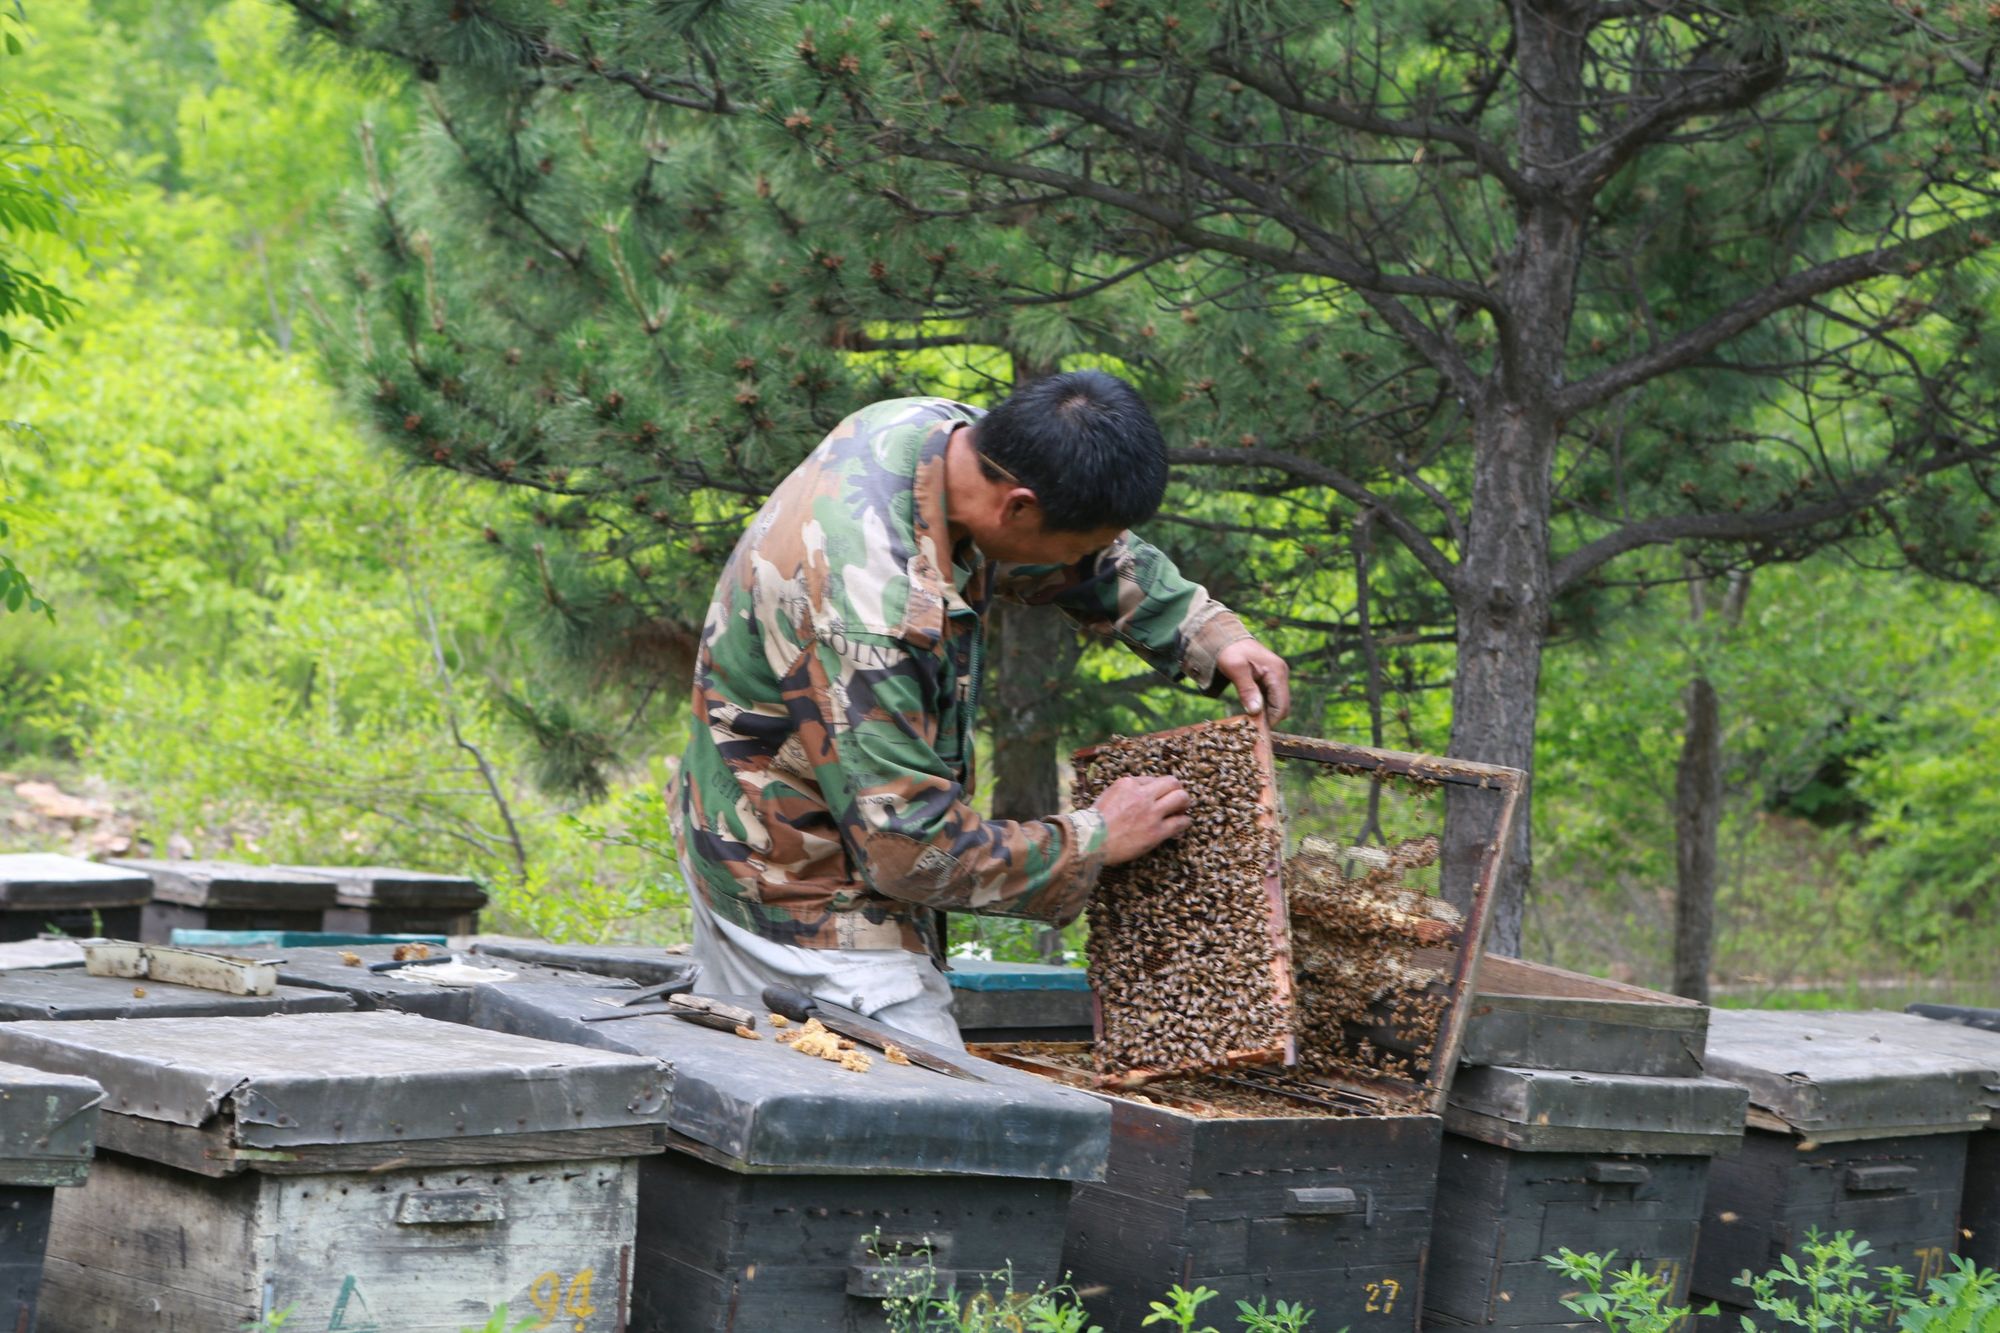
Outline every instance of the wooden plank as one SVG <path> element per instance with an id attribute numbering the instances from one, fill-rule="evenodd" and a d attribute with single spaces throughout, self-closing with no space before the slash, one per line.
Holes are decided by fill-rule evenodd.
<path id="1" fill-rule="evenodd" d="M 275 964 L 249 958 L 162 945 L 107 939 L 84 942 L 85 968 L 87 975 L 151 980 L 230 995 L 265 996 L 272 994 L 278 981 Z"/>
<path id="2" fill-rule="evenodd" d="M 1699 1001 L 1521 959 L 1493 956 L 1487 960 L 1477 993 L 1484 996 L 1567 998 L 1603 1003 L 1625 1003 L 1674 1010 L 1695 1021 L 1707 1007 Z"/>
<path id="3" fill-rule="evenodd" d="M 1528 1124 L 1448 1106 L 1443 1120 L 1447 1132 L 1520 1152 L 1604 1152 L 1714 1156 L 1733 1152 L 1741 1145 L 1741 1132 L 1707 1134 L 1631 1129 L 1609 1130 L 1584 1126 Z"/>

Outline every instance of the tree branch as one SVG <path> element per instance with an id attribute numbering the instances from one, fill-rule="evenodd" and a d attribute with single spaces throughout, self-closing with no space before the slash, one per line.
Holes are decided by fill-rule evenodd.
<path id="1" fill-rule="evenodd" d="M 1455 593 L 1458 568 L 1421 530 L 1388 504 L 1387 500 L 1350 476 L 1317 462 L 1277 450 L 1249 447 L 1223 450 L 1199 448 L 1169 449 L 1170 463 L 1264 468 L 1282 472 L 1315 485 L 1321 485 L 1379 515 L 1380 521 L 1449 593 Z"/>
<path id="2" fill-rule="evenodd" d="M 1950 224 L 1920 238 L 1824 262 L 1787 276 L 1734 303 L 1697 326 L 1561 389 L 1554 399 L 1559 415 L 1573 416 L 1621 392 L 1672 371 L 1688 367 L 1725 342 L 1779 312 L 1810 301 L 1831 291 L 1876 277 L 1905 272 L 1911 266 L 1960 259 L 1991 245 L 1980 237 L 2000 231 L 2000 213 L 1990 213 L 1969 221 Z"/>

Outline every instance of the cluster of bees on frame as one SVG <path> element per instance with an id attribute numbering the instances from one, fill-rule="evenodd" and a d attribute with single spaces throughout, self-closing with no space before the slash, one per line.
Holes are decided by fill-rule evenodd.
<path id="1" fill-rule="evenodd" d="M 1188 791 L 1190 828 L 1141 859 L 1105 870 L 1088 911 L 1091 939 L 1089 978 L 1101 1005 L 1102 1029 L 1095 1053 L 1098 1072 L 1177 1069 L 1225 1063 L 1232 1055 L 1282 1046 L 1289 1032 L 1278 988 L 1279 967 L 1270 930 L 1264 874 L 1276 857 L 1280 835 L 1274 817 L 1260 819 L 1266 798 L 1255 732 L 1249 725 L 1222 725 L 1112 742 L 1077 773 L 1076 806 L 1084 807 L 1120 776 L 1172 774 Z"/>
<path id="2" fill-rule="evenodd" d="M 1112 742 L 1079 770 L 1075 801 L 1082 807 L 1123 774 L 1173 774 L 1189 790 L 1192 827 L 1156 851 L 1126 866 L 1107 869 L 1090 910 L 1090 978 L 1103 1016 L 1093 1061 L 1098 1072 L 1188 1070 L 1282 1044 L 1288 1031 L 1276 992 L 1265 880 L 1282 836 L 1250 727 L 1222 725 Z M 1290 916 L 1298 1076 L 1424 1086 L 1449 1002 L 1440 951 L 1455 947 L 1464 925 L 1456 908 L 1413 883 L 1440 859 L 1439 839 L 1429 834 L 1378 847 L 1307 837 L 1280 868 Z"/>
<path id="3" fill-rule="evenodd" d="M 1463 917 L 1449 902 L 1404 885 L 1408 874 L 1438 862 L 1439 840 L 1427 834 L 1386 848 L 1350 847 L 1307 837 L 1281 871 L 1291 917 L 1299 1029 L 1299 1068 L 1305 1074 L 1425 1084 L 1432 1070 L 1431 1057 L 1449 1001 L 1442 969 L 1418 958 L 1421 949 L 1454 945 L 1462 933 Z"/>

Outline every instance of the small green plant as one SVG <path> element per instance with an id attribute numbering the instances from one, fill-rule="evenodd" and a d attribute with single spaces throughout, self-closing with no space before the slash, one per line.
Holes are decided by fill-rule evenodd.
<path id="1" fill-rule="evenodd" d="M 246 1321 L 238 1326 L 239 1333 L 276 1333 L 284 1328 L 296 1308 L 294 1304 L 282 1308 L 268 1311 L 255 1320 Z"/>
<path id="2" fill-rule="evenodd" d="M 1838 1232 L 1828 1239 L 1812 1228 L 1800 1248 L 1804 1261 L 1787 1252 L 1777 1267 L 1757 1276 L 1746 1270 L 1733 1283 L 1748 1290 L 1753 1307 L 1769 1318 L 1762 1322 L 1804 1329 L 1812 1333 L 1853 1333 L 1885 1324 L 1908 1295 L 1911 1283 L 1900 1268 L 1879 1269 L 1888 1290 L 1885 1295 L 1872 1290 L 1867 1259 L 1873 1247 L 1850 1231 Z M 1746 1332 L 1759 1328 L 1760 1322 L 1745 1314 L 1742 1321 Z"/>
<path id="3" fill-rule="evenodd" d="M 494 1309 L 485 1324 L 477 1328 L 466 1328 L 461 1333 L 533 1333 L 547 1322 L 539 1319 L 532 1313 L 516 1321 L 510 1322 L 508 1305 L 502 1303 Z"/>
<path id="4" fill-rule="evenodd" d="M 1582 1293 L 1561 1299 L 1561 1304 L 1570 1311 L 1598 1321 L 1616 1333 L 1666 1333 L 1684 1326 L 1692 1307 L 1671 1305 L 1672 1283 L 1665 1276 L 1644 1271 L 1636 1261 L 1625 1270 L 1613 1270 L 1616 1252 L 1578 1254 L 1565 1247 L 1544 1260 L 1564 1276 L 1583 1285 Z M 1717 1308 L 1712 1303 L 1699 1313 L 1714 1314 Z"/>
<path id="5" fill-rule="evenodd" d="M 1969 1260 L 1954 1256 L 1950 1261 L 1953 1270 L 1930 1279 L 1925 1293 L 1908 1295 L 1898 1313 L 1898 1333 L 2000 1333 L 2000 1272 L 1980 1268 Z"/>
<path id="6" fill-rule="evenodd" d="M 1190 1291 L 1177 1284 L 1170 1288 L 1165 1302 L 1155 1301 L 1150 1304 L 1151 1312 L 1141 1321 L 1143 1326 L 1162 1324 L 1181 1333 L 1220 1333 L 1211 1325 L 1205 1325 L 1197 1331 L 1195 1324 L 1200 1306 L 1220 1293 L 1201 1285 Z"/>
<path id="7" fill-rule="evenodd" d="M 930 1266 L 928 1253 L 911 1252 L 898 1257 L 916 1261 L 897 1281 L 884 1309 L 890 1333 L 1103 1333 L 1101 1327 L 1091 1323 L 1069 1287 L 1039 1285 L 1029 1291 L 1016 1291 L 1011 1267 L 984 1276 L 978 1289 L 961 1297 L 950 1277 Z"/>
<path id="8" fill-rule="evenodd" d="M 1254 1307 L 1247 1301 L 1238 1301 L 1239 1322 L 1247 1333 L 1304 1333 L 1314 1312 L 1301 1304 L 1278 1301 L 1275 1308 L 1267 1311 L 1265 1298 L 1260 1298 Z"/>

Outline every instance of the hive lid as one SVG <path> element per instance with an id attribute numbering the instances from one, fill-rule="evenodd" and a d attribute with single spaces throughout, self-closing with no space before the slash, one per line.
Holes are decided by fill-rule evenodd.
<path id="1" fill-rule="evenodd" d="M 108 1119 L 207 1132 L 234 1149 L 268 1150 L 331 1144 L 414 1144 L 449 1139 L 476 1155 L 480 1139 L 658 1124 L 672 1081 L 658 1061 L 510 1036 L 404 1014 L 350 1012 L 259 1017 L 0 1024 L 0 1057 L 64 1074 L 86 1072 L 103 1086 Z M 121 1124 L 120 1150 L 135 1151 L 137 1129 Z M 172 1132 L 149 1141 L 172 1143 Z"/>
<path id="2" fill-rule="evenodd" d="M 1966 1130 L 1986 1125 L 2000 1065 L 1994 1058 L 1955 1051 L 1934 1032 L 1954 1030 L 1915 1015 L 1876 1011 L 1856 1012 L 1717 1010 L 1712 1013 L 1705 1063 L 1709 1074 L 1742 1084 L 1750 1094 L 1752 1127 L 1789 1130 L 1821 1142 Z"/>
<path id="3" fill-rule="evenodd" d="M 477 910 L 485 907 L 489 896 L 477 881 L 464 876 L 432 873 L 388 867 L 360 866 L 287 866 L 274 868 L 335 881 L 337 904 L 344 907 L 367 908 L 416 908 Z"/>
<path id="4" fill-rule="evenodd" d="M 1718 1078 L 1646 1076 L 1584 1071 L 1556 1071 L 1489 1066 L 1461 1069 L 1452 1086 L 1445 1114 L 1445 1128 L 1451 1132 L 1524 1151 L 1600 1151 L 1703 1155 L 1732 1151 L 1741 1142 L 1748 1097 L 1742 1086 Z"/>
<path id="5" fill-rule="evenodd" d="M 473 986 L 442 986 L 423 979 L 417 968 L 372 972 L 367 965 L 394 960 L 396 944 L 336 948 L 289 949 L 265 947 L 248 950 L 251 956 L 278 955 L 278 981 L 291 986 L 335 992 L 351 997 L 359 1010 L 390 1009 L 456 1022 L 470 1022 Z M 498 973 L 492 981 L 477 984 L 512 985 L 539 983 L 564 984 L 602 991 L 636 991 L 636 983 L 623 979 L 542 967 L 514 960 L 458 955 L 473 966 Z M 360 959 L 359 964 L 347 964 L 348 956 Z"/>
<path id="6" fill-rule="evenodd" d="M 70 1021 L 107 1019 L 259 1015 L 350 1010 L 354 1004 L 344 995 L 280 984 L 268 996 L 237 995 L 155 980 L 89 975 L 78 968 L 6 971 L 0 974 L 0 1021 L 42 1019 Z"/>
<path id="7" fill-rule="evenodd" d="M 1487 957 L 1481 963 L 1476 994 L 1469 1007 L 1460 1057 L 1463 1064 L 1686 1077 L 1699 1076 L 1709 1020 L 1709 1007 L 1690 999 L 1514 958 Z"/>
<path id="8" fill-rule="evenodd" d="M 107 865 L 62 855 L 36 853 L 0 854 L 0 910 L 10 910 L 131 907 L 145 904 L 152 895 L 152 881 L 145 873 L 115 865 Z"/>
<path id="9" fill-rule="evenodd" d="M 335 905 L 336 885 L 331 878 L 275 867 L 212 861 L 172 861 L 141 859 L 118 859 L 109 864 L 143 872 L 151 878 L 153 901 L 203 908 L 280 908 L 294 910 L 324 909 Z"/>
<path id="10" fill-rule="evenodd" d="M 22 1065 L 0 1063 L 0 1185 L 79 1185 L 86 1176 L 94 1148 L 102 1090 L 92 1079 L 50 1072 Z"/>
<path id="11" fill-rule="evenodd" d="M 708 1151 L 701 1154 L 737 1170 L 803 1173 L 924 1173 L 1083 1180 L 1102 1179 L 1109 1146 L 1110 1107 L 1094 1096 L 952 1051 L 937 1052 L 980 1072 L 983 1083 L 878 1058 L 860 1074 L 781 1046 L 764 1019 L 755 1041 L 662 1015 L 589 1023 L 583 1016 L 607 1012 L 606 997 L 566 986 L 538 985 L 486 988 L 475 997 L 474 1020 L 482 1026 L 659 1057 L 674 1070 L 674 1096 L 667 1123 L 679 1138 Z M 733 1000 L 763 1014 L 757 1001 Z"/>
<path id="12" fill-rule="evenodd" d="M 473 941 L 472 952 L 552 967 L 627 979 L 646 986 L 675 982 L 699 974 L 699 965 L 684 955 L 668 954 L 664 948 L 630 944 L 589 945 L 561 944 L 501 937 L 481 937 Z"/>

